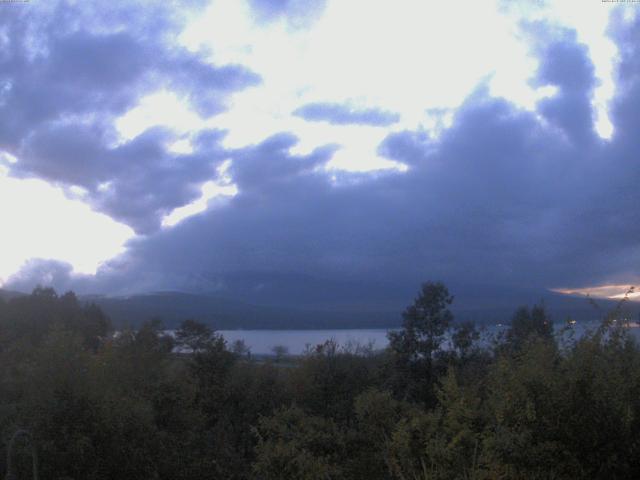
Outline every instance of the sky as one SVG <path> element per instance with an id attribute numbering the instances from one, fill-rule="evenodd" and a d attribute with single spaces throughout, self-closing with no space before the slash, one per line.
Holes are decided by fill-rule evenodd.
<path id="1" fill-rule="evenodd" d="M 0 4 L 0 286 L 26 291 L 39 284 L 86 293 L 125 294 L 162 290 L 228 293 L 250 299 L 295 291 L 318 302 L 331 291 L 349 301 L 369 295 L 382 301 L 397 291 L 415 290 L 421 281 L 438 280 L 469 290 L 533 288 L 616 297 L 638 282 L 640 253 L 639 191 L 640 177 L 640 4 L 596 0 L 435 2 L 420 0 L 198 0 L 155 2 L 30 1 Z"/>

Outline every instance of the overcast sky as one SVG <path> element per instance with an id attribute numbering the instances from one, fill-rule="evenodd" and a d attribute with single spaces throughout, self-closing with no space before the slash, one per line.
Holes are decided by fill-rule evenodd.
<path id="1" fill-rule="evenodd" d="M 621 285 L 593 291 L 614 295 L 640 278 L 640 4 L 581 0 L 545 1 L 208 0 L 141 2 L 32 1 L 0 3 L 0 285 L 27 291 L 38 283 L 83 292 L 122 294 L 155 290 L 226 291 L 238 278 L 257 291 L 279 278 L 308 279 L 315 287 L 343 282 L 407 285 L 430 279 L 460 284 L 579 290 Z"/>

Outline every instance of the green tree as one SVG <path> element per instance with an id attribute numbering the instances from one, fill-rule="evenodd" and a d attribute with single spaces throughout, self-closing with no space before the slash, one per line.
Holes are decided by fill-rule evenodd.
<path id="1" fill-rule="evenodd" d="M 341 350 L 335 340 L 328 340 L 307 352 L 289 375 L 293 399 L 310 414 L 333 418 L 338 421 L 346 421 L 353 418 L 353 400 L 359 394 L 374 385 L 376 363 L 374 359 Z"/>
<path id="2" fill-rule="evenodd" d="M 428 282 L 423 284 L 418 296 L 413 303 L 403 312 L 403 326 L 401 330 L 388 332 L 389 347 L 393 354 L 395 362 L 396 381 L 395 390 L 404 390 L 406 396 L 413 399 L 431 403 L 435 400 L 432 387 L 437 375 L 434 366 L 435 357 L 453 320 L 453 316 L 448 306 L 454 301 L 446 286 L 439 282 Z"/>
<path id="3" fill-rule="evenodd" d="M 251 352 L 250 348 L 243 339 L 237 339 L 232 343 L 231 347 L 231 351 L 239 357 L 243 357 L 250 358 L 251 356 Z"/>
<path id="4" fill-rule="evenodd" d="M 178 346 L 193 352 L 198 352 L 207 348 L 211 343 L 214 338 L 214 333 L 212 329 L 206 325 L 193 319 L 187 319 L 182 321 L 178 329 L 175 333 L 175 339 Z"/>
<path id="5" fill-rule="evenodd" d="M 261 419 L 257 429 L 258 440 L 257 457 L 253 467 L 256 478 L 263 480 L 327 480 L 344 478 L 340 465 L 344 459 L 342 457 L 342 435 L 337 426 L 332 420 L 307 415 L 297 406 L 277 411 L 273 416 Z"/>
<path id="6" fill-rule="evenodd" d="M 534 305 L 531 310 L 525 306 L 519 307 L 514 314 L 510 327 L 507 332 L 506 338 L 511 347 L 517 350 L 521 349 L 526 343 L 536 339 L 541 339 L 545 341 L 553 341 L 553 324 L 543 305 Z"/>
<path id="7" fill-rule="evenodd" d="M 288 355 L 289 354 L 289 350 L 287 346 L 283 345 L 276 345 L 271 348 L 271 350 L 275 358 L 275 362 L 278 363 L 282 362 Z"/>
<path id="8" fill-rule="evenodd" d="M 476 343 L 480 339 L 480 334 L 472 322 L 465 322 L 455 326 L 453 331 L 451 340 L 454 349 L 463 362 L 472 352 Z"/>
<path id="9" fill-rule="evenodd" d="M 383 480 L 394 474 L 397 466 L 397 458 L 393 455 L 392 446 L 392 437 L 399 423 L 403 419 L 409 416 L 412 407 L 408 404 L 394 399 L 390 392 L 386 392 L 375 389 L 369 389 L 356 397 L 354 401 L 355 416 L 357 420 L 355 431 L 350 435 L 349 455 L 350 461 L 349 470 L 354 472 L 353 477 L 357 478 L 378 479 Z"/>

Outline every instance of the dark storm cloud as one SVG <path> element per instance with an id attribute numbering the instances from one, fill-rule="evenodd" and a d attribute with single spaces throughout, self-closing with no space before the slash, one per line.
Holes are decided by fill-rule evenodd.
<path id="1" fill-rule="evenodd" d="M 225 97 L 230 93 L 259 83 L 260 77 L 240 65 L 212 65 L 199 56 L 176 45 L 176 37 L 180 30 L 175 8 L 130 2 L 78 4 L 64 1 L 36 8 L 28 5 L 4 9 L 0 27 L 8 41 L 0 47 L 0 149 L 20 159 L 10 169 L 12 175 L 41 177 L 66 187 L 77 186 L 86 188 L 91 206 L 133 226 L 139 233 L 148 233 L 157 228 L 163 215 L 196 199 L 200 195 L 199 186 L 215 177 L 215 169 L 223 155 L 220 148 L 210 142 L 207 148 L 199 148 L 191 155 L 180 155 L 168 152 L 167 147 L 179 138 L 171 132 L 152 129 L 123 144 L 117 145 L 113 121 L 135 105 L 143 95 L 165 88 L 186 99 L 199 114 L 209 116 L 225 109 Z"/>
<path id="2" fill-rule="evenodd" d="M 347 105 L 334 103 L 309 103 L 295 110 L 292 114 L 309 121 L 322 121 L 338 125 L 355 124 L 377 126 L 388 126 L 398 122 L 400 118 L 399 114 L 373 108 L 359 109 L 353 108 Z"/>
<path id="3" fill-rule="evenodd" d="M 225 158 L 226 153 L 217 144 L 224 134 L 218 131 L 205 132 L 200 135 L 209 138 L 207 143 L 196 140 L 197 150 L 192 154 L 178 154 L 167 152 L 166 143 L 174 138 L 172 133 L 162 128 L 149 129 L 130 141 L 111 148 L 105 147 L 107 133 L 94 126 L 80 126 L 73 124 L 56 125 L 40 129 L 28 138 L 21 150 L 20 170 L 14 174 L 30 174 L 36 171 L 39 177 L 54 182 L 82 187 L 88 191 L 92 205 L 97 209 L 136 228 L 137 232 L 151 232 L 159 227 L 161 218 L 177 206 L 184 205 L 199 197 L 202 182 L 216 177 L 215 167 Z"/>
<path id="4" fill-rule="evenodd" d="M 272 136 L 258 145 L 238 150 L 233 155 L 233 161 L 230 172 L 238 188 L 244 192 L 262 193 L 271 192 L 304 176 L 313 176 L 315 171 L 327 162 L 338 147 L 334 145 L 329 145 L 316 149 L 308 156 L 293 156 L 289 154 L 289 149 L 296 145 L 298 139 L 290 133 L 280 133 Z"/>
<path id="5" fill-rule="evenodd" d="M 303 156 L 290 153 L 297 140 L 290 134 L 279 134 L 256 145 L 230 152 L 232 163 L 229 172 L 240 189 L 235 197 L 213 202 L 209 210 L 170 229 L 130 243 L 128 253 L 106 266 L 93 281 L 92 287 L 114 292 L 171 288 L 234 289 L 241 282 L 248 302 L 277 282 L 287 282 L 293 291 L 310 278 L 316 295 L 343 294 L 347 288 L 336 280 L 358 286 L 385 285 L 408 286 L 410 292 L 424 279 L 440 279 L 456 287 L 461 296 L 468 294 L 461 285 L 501 289 L 511 288 L 576 287 L 610 281 L 631 281 L 638 276 L 640 225 L 637 208 L 640 173 L 638 130 L 640 126 L 640 55 L 637 23 L 617 32 L 621 55 L 617 83 L 620 87 L 611 107 L 616 133 L 611 141 L 600 140 L 593 131 L 589 99 L 596 81 L 585 48 L 567 33 L 546 37 L 537 50 L 541 64 L 535 82 L 556 86 L 558 94 L 539 103 L 537 112 L 523 111 L 505 100 L 491 97 L 481 84 L 456 112 L 451 126 L 435 138 L 420 130 L 391 133 L 379 147 L 380 153 L 409 167 L 407 172 L 390 171 L 371 174 L 328 173 L 320 168 L 337 147 L 329 145 Z M 391 289 L 368 290 L 373 301 L 381 301 L 394 294 Z"/>
<path id="6" fill-rule="evenodd" d="M 558 94 L 552 98 L 540 102 L 538 110 L 545 118 L 561 127 L 567 137 L 576 147 L 589 148 L 594 137 L 593 116 L 590 104 L 594 88 L 596 84 L 593 65 L 588 57 L 588 50 L 586 46 L 576 43 L 575 32 L 561 32 L 561 40 L 555 39 L 549 43 L 545 42 L 539 45 L 541 62 L 538 73 L 533 83 L 539 86 L 552 85 L 559 88 Z"/>

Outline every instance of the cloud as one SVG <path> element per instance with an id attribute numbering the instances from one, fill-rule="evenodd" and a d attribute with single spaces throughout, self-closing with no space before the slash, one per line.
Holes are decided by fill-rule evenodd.
<path id="1" fill-rule="evenodd" d="M 378 126 L 388 126 L 398 122 L 400 118 L 399 114 L 394 113 L 374 108 L 357 109 L 346 105 L 334 103 L 309 103 L 295 110 L 292 114 L 302 118 L 308 121 L 323 121 L 338 125 L 345 125 L 352 124 Z"/>
<path id="2" fill-rule="evenodd" d="M 131 290 L 217 288 L 250 301 L 293 302 L 304 299 L 339 298 L 346 303 L 358 296 L 381 302 L 412 292 L 423 279 L 441 279 L 465 295 L 464 286 L 475 288 L 479 285 L 503 291 L 515 288 L 567 288 L 637 279 L 640 230 L 637 213 L 637 186 L 640 182 L 640 165 L 637 161 L 640 121 L 640 57 L 637 21 L 616 36 L 621 53 L 618 69 L 618 90 L 610 111 L 616 132 L 610 141 L 603 141 L 594 133 L 590 101 L 596 80 L 587 49 L 569 34 L 549 36 L 536 51 L 541 64 L 534 82 L 557 87 L 557 94 L 538 103 L 536 111 L 524 110 L 503 99 L 490 96 L 487 86 L 481 84 L 455 112 L 451 125 L 435 137 L 420 129 L 391 132 L 379 147 L 380 154 L 409 166 L 406 172 L 392 170 L 367 174 L 327 171 L 323 167 L 338 147 L 329 143 L 306 155 L 294 154 L 298 138 L 285 131 L 256 144 L 222 152 L 232 160 L 228 172 L 238 189 L 238 194 L 175 226 L 131 241 L 125 254 L 103 268 L 93 281 L 101 291 L 122 292 Z M 138 147 L 143 151 L 161 142 L 162 133 L 157 131 Z"/>
<path id="3" fill-rule="evenodd" d="M 44 286 L 55 285 L 59 291 L 67 291 L 73 288 L 72 274 L 73 268 L 70 264 L 53 260 L 39 259 L 31 259 L 23 266 L 21 270 L 10 278 L 6 286 L 10 289 L 23 292 L 31 292 L 36 286 Z"/>
<path id="4" fill-rule="evenodd" d="M 591 101 L 596 83 L 594 67 L 589 58 L 587 46 L 577 43 L 575 32 L 564 30 L 548 33 L 549 28 L 543 25 L 532 27 L 541 29 L 537 36 L 538 40 L 536 48 L 539 50 L 538 55 L 541 60 L 537 76 L 532 82 L 538 86 L 552 85 L 558 87 L 558 92 L 554 97 L 540 101 L 537 109 L 546 119 L 560 128 L 574 145 L 590 148 L 594 139 L 594 122 L 595 114 L 592 110 Z"/>
<path id="5" fill-rule="evenodd" d="M 291 27 L 298 28 L 307 26 L 321 14 L 326 5 L 326 0 L 248 0 L 249 5 L 254 14 L 256 21 L 263 23 L 269 23 L 283 18 Z"/>
<path id="6" fill-rule="evenodd" d="M 32 175 L 65 185 L 76 185 L 85 189 L 93 207 L 124 223 L 132 226 L 140 233 L 149 233 L 159 228 L 162 217 L 177 206 L 186 205 L 200 196 L 199 186 L 205 181 L 216 178 L 216 168 L 225 158 L 225 151 L 217 144 L 223 137 L 223 132 L 200 133 L 212 137 L 206 144 L 195 142 L 198 147 L 193 154 L 177 154 L 167 151 L 166 145 L 174 138 L 173 133 L 161 128 L 149 129 L 127 143 L 111 148 L 105 145 L 107 132 L 94 126 L 79 126 L 75 124 L 45 126 L 31 135 L 21 148 L 21 160 L 13 170 L 14 175 Z"/>
<path id="7" fill-rule="evenodd" d="M 239 65 L 212 65 L 201 54 L 190 52 L 176 45 L 175 38 L 181 27 L 176 11 L 162 6 L 119 1 L 118 5 L 93 4 L 59 1 L 37 8 L 10 8 L 0 21 L 0 29 L 7 32 L 7 42 L 0 57 L 0 149 L 16 157 L 18 161 L 8 167 L 12 175 L 22 177 L 38 177 L 66 187 L 82 187 L 87 193 L 86 199 L 94 208 L 130 225 L 139 233 L 149 233 L 158 228 L 162 217 L 175 208 L 185 205 L 199 197 L 202 183 L 215 179 L 215 170 L 223 154 L 219 145 L 197 148 L 191 156 L 172 153 L 168 147 L 180 137 L 171 131 L 154 128 L 120 145 L 114 125 L 114 120 L 136 105 L 144 95 L 163 89 L 172 91 L 188 102 L 204 118 L 224 111 L 229 94 L 260 83 L 260 76 Z"/>
<path id="8" fill-rule="evenodd" d="M 271 136 L 258 145 L 237 149 L 232 155 L 233 161 L 229 173 L 240 190 L 246 194 L 270 192 L 297 179 L 309 176 L 325 177 L 325 173 L 317 170 L 328 162 L 338 146 L 334 145 L 328 145 L 315 149 L 310 155 L 302 156 L 290 155 L 289 150 L 296 145 L 297 139 L 292 133 L 282 133 Z"/>
<path id="9" fill-rule="evenodd" d="M 305 157 L 290 153 L 297 140 L 290 134 L 281 134 L 232 153 L 230 173 L 240 193 L 226 203 L 183 222 L 175 228 L 131 243 L 125 268 L 120 274 L 138 284 L 137 275 L 162 279 L 157 286 L 178 286 L 188 278 L 198 277 L 232 286 L 234 277 L 258 278 L 264 286 L 270 276 L 305 275 L 332 281 L 338 279 L 383 284 L 391 279 L 398 284 L 415 284 L 427 278 L 442 279 L 454 284 L 494 284 L 502 288 L 518 286 L 557 287 L 596 283 L 612 276 L 632 274 L 629 261 L 637 257 L 640 232 L 631 205 L 640 172 L 628 152 L 620 152 L 615 139 L 610 143 L 600 140 L 578 115 L 556 116 L 549 113 L 569 108 L 568 96 L 587 100 L 595 82 L 586 49 L 573 38 L 563 38 L 541 50 L 539 79 L 558 88 L 557 95 L 538 104 L 545 120 L 502 99 L 491 97 L 482 84 L 455 113 L 452 125 L 436 139 L 419 130 L 391 133 L 379 148 L 381 153 L 410 167 L 406 173 L 393 171 L 373 176 L 342 173 L 335 178 L 318 167 L 326 161 L 335 147 L 327 146 Z M 621 125 L 616 124 L 617 138 L 625 139 L 630 114 L 625 107 L 630 100 L 624 96 L 616 98 L 613 119 L 622 118 Z M 625 62 L 619 69 L 624 78 L 635 78 L 636 71 L 627 72 Z M 582 68 L 577 72 L 561 67 L 567 63 Z M 627 86 L 626 91 L 636 95 L 635 87 Z"/>

